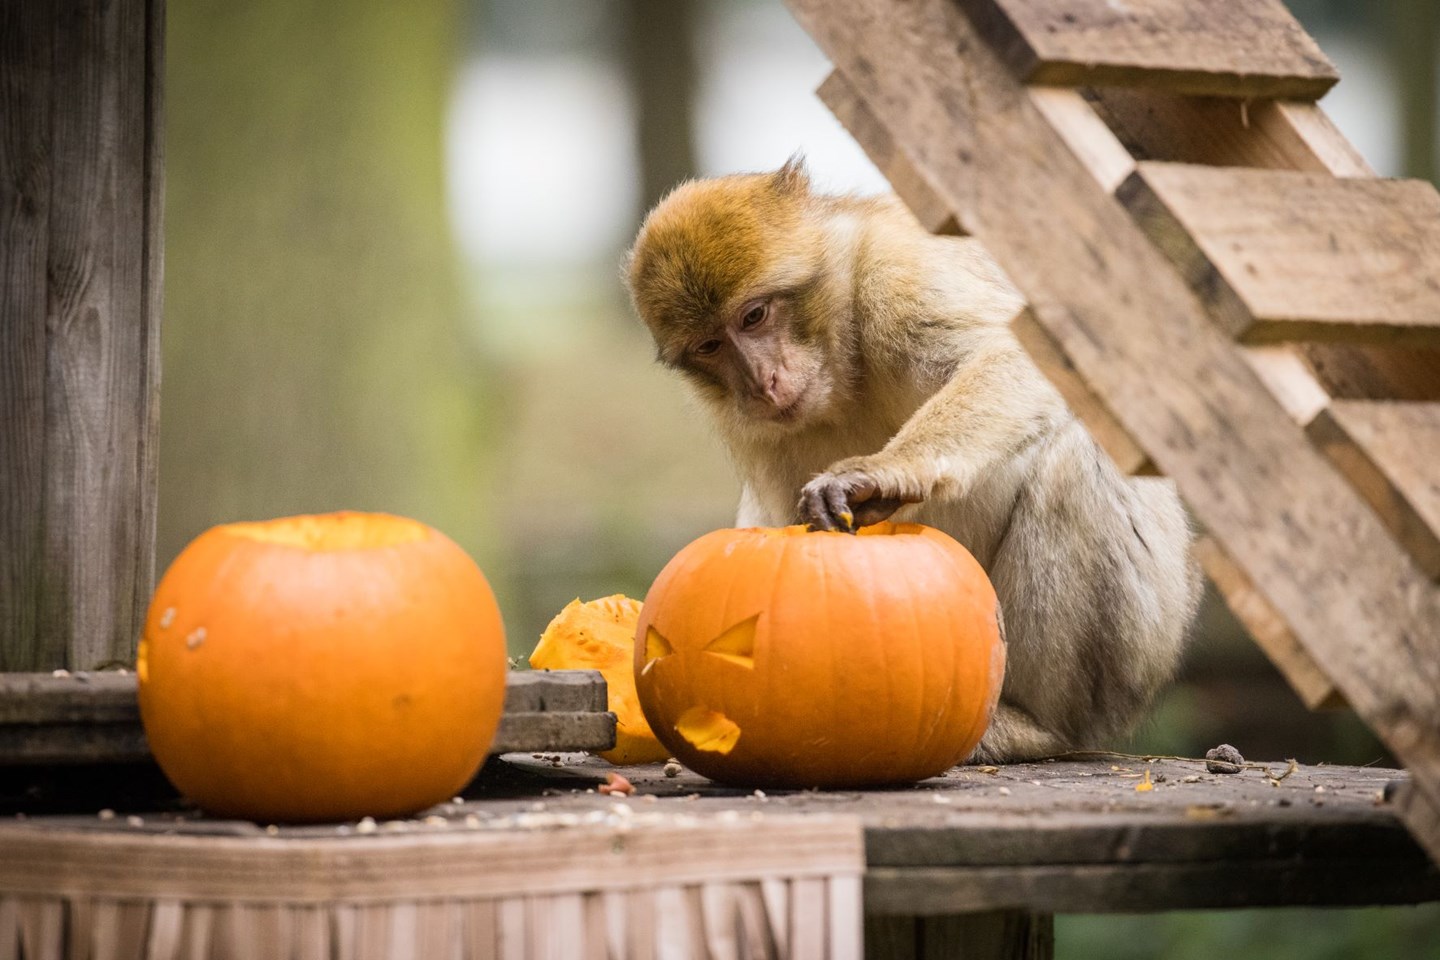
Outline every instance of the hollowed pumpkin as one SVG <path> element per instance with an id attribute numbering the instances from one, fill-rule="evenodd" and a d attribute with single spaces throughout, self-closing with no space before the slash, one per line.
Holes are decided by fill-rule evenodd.
<path id="1" fill-rule="evenodd" d="M 659 762 L 671 756 L 654 736 L 639 706 L 634 679 L 634 635 L 641 609 L 639 601 L 617 594 L 586 602 L 575 599 L 551 620 L 529 659 L 530 666 L 539 669 L 593 669 L 601 672 L 607 683 L 607 706 L 617 716 L 615 748 L 600 752 L 601 757 L 617 765 Z"/>
<path id="2" fill-rule="evenodd" d="M 645 598 L 636 632 L 635 665 L 639 701 L 654 733 L 670 752 L 696 771 L 715 780 L 755 786 L 836 787 L 911 782 L 939 774 L 965 758 L 980 740 L 999 697 L 1005 658 L 996 594 L 978 562 L 954 539 L 930 527 L 884 523 L 861 529 L 858 536 L 800 528 L 716 530 L 685 547 L 662 570 Z"/>
<path id="3" fill-rule="evenodd" d="M 405 815 L 449 798 L 473 776 L 489 749 L 503 710 L 507 666 L 502 621 L 489 585 L 476 564 L 450 539 L 420 522 L 387 515 L 342 513 L 217 526 L 198 537 L 179 555 L 160 581 L 149 611 L 137 660 L 141 715 L 153 755 L 179 791 L 213 814 L 269 821 L 313 821 Z"/>

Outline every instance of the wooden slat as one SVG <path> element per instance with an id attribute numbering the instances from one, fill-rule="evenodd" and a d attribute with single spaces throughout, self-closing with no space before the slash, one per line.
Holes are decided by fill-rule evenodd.
<path id="1" fill-rule="evenodd" d="M 135 675 L 105 672 L 62 676 L 47 674 L 0 674 L 0 765 L 19 765 L 79 763 L 125 763 L 147 760 L 150 754 L 140 722 Z M 606 685 L 598 671 L 513 671 L 508 674 L 504 715 L 492 746 L 493 753 L 545 751 L 604 750 L 614 745 L 615 716 L 607 711 Z"/>
<path id="2" fill-rule="evenodd" d="M 158 412 L 161 203 L 160 145 L 163 0 L 125 0 L 73 10 L 41 0 L 18 0 L 0 14 L 4 51 L 0 58 L 0 180 L 7 186 L 0 214 L 0 396 L 7 414 L 0 439 L 0 670 L 89 667 L 131 655 L 152 585 L 156 420 Z"/>
<path id="3" fill-rule="evenodd" d="M 815 92 L 857 142 L 926 229 L 933 233 L 955 235 L 961 232 L 953 213 L 940 199 L 932 187 L 916 169 L 908 156 L 898 147 L 880 119 L 870 109 L 842 74 L 833 70 Z"/>
<path id="4" fill-rule="evenodd" d="M 1116 193 L 1146 232 L 1207 301 L 1213 314 L 1233 336 L 1250 343 L 1308 340 L 1344 340 L 1401 345 L 1440 346 L 1440 195 L 1429 182 L 1331 178 L 1324 174 L 1143 162 Z"/>
<path id="5" fill-rule="evenodd" d="M 1431 576 L 1440 580 L 1440 403 L 1413 403 L 1370 401 L 1334 401 L 1309 424 L 1308 433 L 1352 483 L 1423 570 Z"/>
<path id="6" fill-rule="evenodd" d="M 902 5 L 874 0 L 788 0 L 791 9 L 959 215 L 961 225 L 983 241 L 1090 386 L 1167 476 L 1174 478 L 1188 504 L 1286 621 L 1318 665 L 1433 796 L 1440 791 L 1440 595 L 1264 387 L 1158 250 L 1072 154 L 959 8 L 946 0 L 916 0 Z"/>
<path id="7" fill-rule="evenodd" d="M 1200 7 L 1187 0 L 1125 0 L 1124 4 L 1099 0 L 961 0 L 963 5 L 1020 80 L 1034 84 L 1153 87 L 1177 92 L 1243 98 L 1317 99 L 1338 80 L 1338 73 L 1279 0 L 1208 0 Z"/>
<path id="8" fill-rule="evenodd" d="M 1134 170 L 1135 161 L 1131 154 L 1101 118 L 1075 89 L 1041 86 L 1028 89 L 1031 101 L 1106 192 L 1113 192 Z"/>
<path id="9" fill-rule="evenodd" d="M 1373 177 L 1375 172 L 1316 104 L 1287 101 L 1244 101 L 1176 95 L 1158 91 L 1107 88 L 1085 91 L 1094 109 L 1129 151 L 1140 159 L 1329 173 L 1341 177 Z M 1440 400 L 1440 349 L 1389 348 L 1339 343 L 1287 344 L 1288 351 L 1300 355 L 1319 386 L 1336 398 L 1371 399 Z"/>
<path id="10" fill-rule="evenodd" d="M 1299 642 L 1284 619 L 1256 588 L 1244 572 L 1212 537 L 1202 536 L 1194 543 L 1195 556 L 1233 614 L 1279 670 L 1305 705 L 1312 710 L 1344 707 L 1344 698 Z"/>

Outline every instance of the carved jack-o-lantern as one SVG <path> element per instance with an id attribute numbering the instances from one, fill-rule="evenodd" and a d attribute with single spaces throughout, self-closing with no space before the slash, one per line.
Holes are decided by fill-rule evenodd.
<path id="1" fill-rule="evenodd" d="M 657 738 L 686 765 L 711 779 L 753 785 L 824 787 L 910 782 L 938 774 L 968 756 L 985 730 L 999 695 L 1005 656 L 996 595 L 982 568 L 962 545 L 933 528 L 885 523 L 862 529 L 858 535 L 809 531 L 805 528 L 718 530 L 684 547 L 661 572 L 647 594 L 636 631 L 636 677 L 641 706 Z"/>

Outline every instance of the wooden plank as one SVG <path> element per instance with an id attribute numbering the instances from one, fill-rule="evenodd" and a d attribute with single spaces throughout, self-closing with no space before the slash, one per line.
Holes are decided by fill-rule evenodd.
<path id="1" fill-rule="evenodd" d="M 1029 94 L 1031 101 L 1106 192 L 1113 192 L 1134 170 L 1135 161 L 1131 154 L 1100 117 L 1076 90 L 1057 87 L 1030 87 Z"/>
<path id="2" fill-rule="evenodd" d="M 959 9 L 944 0 L 920 0 L 902 5 L 874 0 L 788 0 L 791 9 L 959 214 L 961 225 L 982 239 L 1091 387 L 1166 475 L 1175 479 L 1185 500 L 1291 627 L 1310 655 L 1428 791 L 1440 789 L 1440 595 L 1267 391 L 1126 211 L 1102 192 Z"/>
<path id="3" fill-rule="evenodd" d="M 1440 579 L 1440 403 L 1414 403 L 1371 401 L 1335 401 L 1309 424 L 1308 433 L 1356 488 L 1418 564 L 1430 577 Z"/>
<path id="4" fill-rule="evenodd" d="M 1202 535 L 1195 543 L 1194 554 L 1230 610 L 1285 678 L 1304 704 L 1312 710 L 1341 708 L 1345 705 L 1343 696 L 1306 651 L 1280 614 L 1274 609 L 1244 572 L 1212 537 Z"/>
<path id="5" fill-rule="evenodd" d="M 1374 170 L 1334 126 L 1319 105 L 1289 101 L 1244 101 L 1176 95 L 1158 91 L 1108 88 L 1084 91 L 1095 110 L 1133 156 L 1141 159 L 1330 173 L 1340 177 L 1374 177 Z M 1333 397 L 1361 399 L 1440 400 L 1440 350 L 1379 348 L 1339 343 L 1290 344 L 1287 349 L 1302 356 L 1318 384 Z"/>
<path id="6" fill-rule="evenodd" d="M 1332 178 L 1327 174 L 1212 167 L 1144 161 L 1116 193 L 1140 225 L 1208 303 L 1213 314 L 1234 337 L 1249 343 L 1307 340 L 1342 340 L 1399 345 L 1440 346 L 1440 195 L 1429 182 Z"/>
<path id="7" fill-rule="evenodd" d="M 93 665 L 132 655 L 153 578 L 155 426 L 158 413 L 161 202 L 160 148 L 163 0 L 127 0 L 75 10 L 37 0 L 23 0 L 5 10 L 3 72 L 7 107 L 0 120 L 0 178 L 15 187 L 0 218 L 4 344 L 0 390 L 10 415 L 0 437 L 6 482 L 0 488 L 0 671 Z"/>
<path id="8" fill-rule="evenodd" d="M 926 229 L 935 234 L 957 235 L 961 233 L 953 212 L 940 199 L 932 187 L 916 169 L 904 151 L 896 145 L 880 118 L 875 115 L 842 74 L 833 70 L 821 84 L 816 93 L 889 181 L 897 195 L 901 197 Z"/>
<path id="9" fill-rule="evenodd" d="M 1056 388 L 1070 409 L 1086 426 L 1091 435 L 1123 472 L 1133 474 L 1154 474 L 1154 466 L 1147 455 L 1078 374 L 1058 343 L 1036 320 L 1032 311 L 1027 306 L 1011 320 L 1011 329 L 1030 357 Z"/>
<path id="10" fill-rule="evenodd" d="M 23 2 L 0 5 L 0 103 L 6 104 L 0 123 L 0 323 L 0 408 L 6 412 L 0 427 L 0 670 L 31 668 L 48 663 L 64 665 L 64 639 L 42 635 L 37 618 L 41 583 L 39 559 L 44 538 L 44 469 L 47 287 L 46 274 L 50 209 L 51 45 L 53 18 L 49 3 Z"/>
<path id="11" fill-rule="evenodd" d="M 0 674 L 0 766 L 77 763 L 129 763 L 149 759 L 149 752 L 141 726 L 134 674 L 108 673 L 45 674 Z M 493 753 L 608 749 L 614 745 L 615 717 L 607 711 L 605 682 L 597 671 L 513 671 L 508 674 L 505 711 L 491 749 Z"/>
<path id="12" fill-rule="evenodd" d="M 1430 856 L 1435 862 L 1440 863 L 1440 833 L 1440 806 L 1411 782 L 1402 782 L 1393 792 L 1393 804 L 1398 814 L 1414 835 L 1423 841 Z"/>
<path id="13" fill-rule="evenodd" d="M 761 820 L 673 818 L 643 824 L 612 822 L 549 823 L 550 829 L 433 829 L 337 837 L 333 827 L 320 834 L 289 836 L 228 836 L 94 829 L 93 817 L 86 828 L 37 825 L 34 821 L 0 823 L 0 893 L 28 896 L 101 896 L 131 900 L 166 898 L 231 905 L 341 903 L 548 896 L 581 892 L 774 879 L 784 882 L 833 876 L 859 877 L 865 866 L 860 822 L 852 817 L 820 814 L 809 816 L 770 816 Z"/>
<path id="14" fill-rule="evenodd" d="M 1183 0 L 1127 0 L 1123 4 L 1099 0 L 961 0 L 963 5 L 1012 71 L 1022 82 L 1051 85 L 1153 87 L 1176 92 L 1242 98 L 1275 98 L 1316 99 L 1337 82 L 1339 74 L 1279 0 L 1208 0 L 1201 9 Z"/>
<path id="15" fill-rule="evenodd" d="M 1269 100 L 1236 100 L 1228 98 L 1188 96 L 1160 90 L 1111 88 L 1096 88 L 1084 92 L 1098 115 L 1135 159 L 1210 165 L 1292 170 L 1355 177 L 1374 176 L 1373 171 L 1343 137 L 1335 133 L 1322 109 L 1316 104 Z"/>

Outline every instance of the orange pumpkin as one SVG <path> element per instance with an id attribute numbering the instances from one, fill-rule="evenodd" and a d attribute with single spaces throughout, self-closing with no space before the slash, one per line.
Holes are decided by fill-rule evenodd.
<path id="1" fill-rule="evenodd" d="M 607 705 L 617 718 L 615 747 L 599 754 L 609 762 L 620 765 L 663 761 L 671 756 L 651 731 L 638 703 L 633 667 L 635 631 L 642 605 L 636 600 L 618 594 L 583 603 L 577 598 L 552 619 L 529 659 L 530 665 L 538 669 L 593 669 L 601 672 L 607 683 Z"/>
<path id="2" fill-rule="evenodd" d="M 655 734 L 685 765 L 714 780 L 757 786 L 836 787 L 911 782 L 941 773 L 969 755 L 984 732 L 999 696 L 1005 659 L 996 594 L 981 567 L 963 546 L 932 527 L 884 523 L 860 529 L 859 536 L 794 528 L 717 530 L 688 545 L 665 566 L 647 594 L 637 628 L 635 665 L 640 702 Z"/>
<path id="3" fill-rule="evenodd" d="M 316 821 L 405 815 L 449 798 L 470 780 L 487 754 L 503 710 L 507 666 L 502 621 L 488 583 L 476 564 L 450 539 L 418 521 L 380 514 L 339 513 L 219 526 L 194 539 L 167 570 L 152 599 L 137 659 L 141 715 L 152 752 L 177 789 L 212 814 L 268 821 Z"/>

